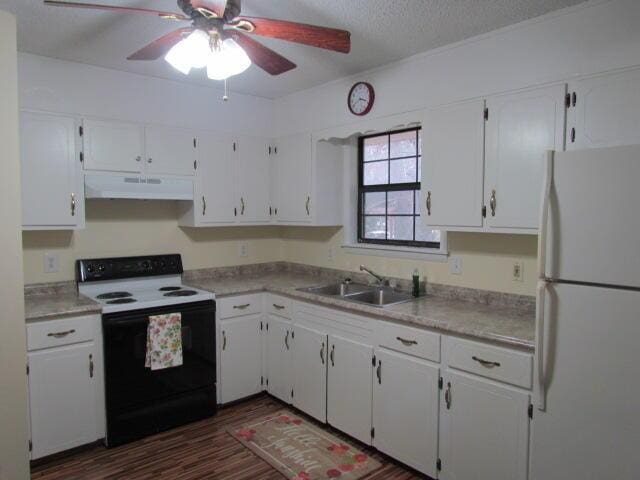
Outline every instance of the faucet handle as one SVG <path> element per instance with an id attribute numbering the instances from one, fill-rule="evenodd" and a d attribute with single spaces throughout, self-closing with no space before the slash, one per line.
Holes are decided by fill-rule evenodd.
<path id="1" fill-rule="evenodd" d="M 350 277 L 346 277 L 345 279 L 344 277 L 343 283 L 348 285 L 352 283 L 352 279 Z"/>

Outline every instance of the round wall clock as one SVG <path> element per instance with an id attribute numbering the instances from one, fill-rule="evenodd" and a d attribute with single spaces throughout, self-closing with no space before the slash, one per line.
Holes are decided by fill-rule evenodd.
<path id="1" fill-rule="evenodd" d="M 375 97 L 375 93 L 372 85 L 366 82 L 357 82 L 351 88 L 348 95 L 348 107 L 352 114 L 359 116 L 363 116 L 370 112 L 373 106 Z"/>

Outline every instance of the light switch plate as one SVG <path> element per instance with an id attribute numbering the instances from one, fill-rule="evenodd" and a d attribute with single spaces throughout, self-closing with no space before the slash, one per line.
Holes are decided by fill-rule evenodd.
<path id="1" fill-rule="evenodd" d="M 242 242 L 238 244 L 238 256 L 241 257 L 247 257 L 248 255 L 248 243 L 244 242 Z"/>
<path id="2" fill-rule="evenodd" d="M 47 252 L 44 255 L 44 273 L 55 273 L 59 271 L 59 256 L 57 253 Z"/>
<path id="3" fill-rule="evenodd" d="M 450 259 L 450 270 L 451 274 L 457 275 L 461 275 L 462 273 L 462 260 L 460 257 L 456 256 L 452 256 Z"/>

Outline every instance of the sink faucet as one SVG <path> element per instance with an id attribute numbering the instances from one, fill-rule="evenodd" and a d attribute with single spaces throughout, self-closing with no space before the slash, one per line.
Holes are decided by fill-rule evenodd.
<path id="1" fill-rule="evenodd" d="M 364 265 L 360 265 L 360 271 L 364 271 L 374 277 L 377 281 L 379 285 L 384 286 L 389 284 L 388 280 L 384 277 L 378 274 L 377 274 L 365 266 Z"/>

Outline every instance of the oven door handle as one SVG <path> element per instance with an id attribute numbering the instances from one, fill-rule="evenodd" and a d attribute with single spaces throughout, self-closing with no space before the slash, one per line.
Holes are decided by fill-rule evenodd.
<path id="1" fill-rule="evenodd" d="M 143 314 L 134 312 L 127 312 L 127 315 L 110 318 L 110 314 L 106 315 L 103 315 L 103 325 L 107 327 L 129 325 L 144 323 L 148 323 L 149 316 L 167 313 L 180 313 L 183 315 L 194 313 L 207 313 L 215 316 L 215 309 L 213 305 L 207 305 L 194 308 L 195 307 L 182 307 L 174 309 L 167 309 L 163 307 L 162 310 L 154 312 L 149 311 Z"/>

